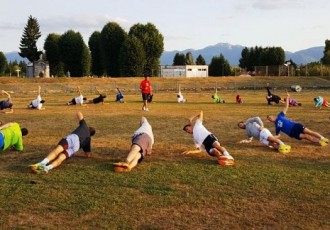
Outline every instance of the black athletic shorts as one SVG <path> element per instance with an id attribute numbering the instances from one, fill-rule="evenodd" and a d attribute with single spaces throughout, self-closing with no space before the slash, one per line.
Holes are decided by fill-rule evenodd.
<path id="1" fill-rule="evenodd" d="M 296 124 L 292 127 L 291 132 L 289 136 L 296 139 L 301 140 L 300 135 L 301 133 L 305 133 L 304 132 L 305 127 L 302 124 L 298 123 Z"/>
<path id="2" fill-rule="evenodd" d="M 214 142 L 218 141 L 217 137 L 216 137 L 212 134 L 211 134 L 207 136 L 203 142 L 203 144 L 205 148 L 205 149 L 209 155 L 214 156 L 210 151 L 210 150 L 214 148 L 213 146 Z"/>

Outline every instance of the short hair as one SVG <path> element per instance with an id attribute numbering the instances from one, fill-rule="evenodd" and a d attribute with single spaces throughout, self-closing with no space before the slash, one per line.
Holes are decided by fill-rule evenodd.
<path id="1" fill-rule="evenodd" d="M 242 122 L 244 125 L 244 121 L 240 121 L 240 123 L 239 121 L 237 125 L 239 128 L 239 126 Z"/>
<path id="2" fill-rule="evenodd" d="M 45 103 L 45 100 L 41 100 L 40 103 Z"/>
<path id="3" fill-rule="evenodd" d="M 87 100 L 87 98 L 85 97 L 83 97 L 83 100 Z"/>
<path id="4" fill-rule="evenodd" d="M 26 136 L 28 133 L 28 129 L 24 128 L 21 128 L 21 130 L 22 136 Z"/>
<path id="5" fill-rule="evenodd" d="M 95 128 L 91 127 L 89 127 L 90 136 L 94 136 L 96 132 Z"/>
<path id="6" fill-rule="evenodd" d="M 317 98 L 312 99 L 316 102 L 317 100 Z"/>
<path id="7" fill-rule="evenodd" d="M 191 124 L 187 124 L 183 127 L 183 131 L 187 131 L 185 129 L 190 126 L 193 126 Z"/>
<path id="8" fill-rule="evenodd" d="M 8 108 L 12 109 L 13 105 L 13 103 L 9 103 Z"/>

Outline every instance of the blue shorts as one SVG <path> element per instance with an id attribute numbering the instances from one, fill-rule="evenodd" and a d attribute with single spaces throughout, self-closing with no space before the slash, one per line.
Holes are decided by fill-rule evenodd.
<path id="1" fill-rule="evenodd" d="M 305 133 L 304 132 L 305 127 L 302 124 L 298 123 L 296 124 L 292 127 L 291 132 L 289 136 L 296 139 L 301 140 L 300 135 L 301 133 Z"/>
<path id="2" fill-rule="evenodd" d="M 3 149 L 4 145 L 4 136 L 0 131 L 0 149 Z"/>
<path id="3" fill-rule="evenodd" d="M 217 137 L 216 137 L 212 134 L 211 134 L 207 136 L 203 142 L 203 144 L 205 148 L 205 149 L 210 156 L 214 156 L 211 152 L 211 151 L 214 147 L 213 146 L 214 142 L 218 141 Z"/>

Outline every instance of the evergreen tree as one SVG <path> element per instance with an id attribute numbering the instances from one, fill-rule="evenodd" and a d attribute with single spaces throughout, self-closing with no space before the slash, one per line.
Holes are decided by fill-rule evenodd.
<path id="1" fill-rule="evenodd" d="M 121 48 L 119 58 L 120 68 L 120 72 L 121 76 L 128 77 L 144 76 L 143 75 L 143 73 L 146 59 L 144 49 L 142 44 L 141 41 L 134 36 L 128 36 L 128 37 L 123 44 Z"/>
<path id="2" fill-rule="evenodd" d="M 89 69 L 90 64 L 89 51 L 87 56 L 86 50 L 86 46 L 80 33 L 78 32 L 74 32 L 73 30 L 69 30 L 63 34 L 60 38 L 59 43 L 59 49 L 61 56 L 61 60 L 63 63 L 65 72 L 70 72 L 70 76 L 79 77 L 89 75 L 89 72 L 85 68 Z M 84 65 L 88 65 L 87 67 Z"/>
<path id="3" fill-rule="evenodd" d="M 320 61 L 321 61 L 322 64 L 330 65 L 330 40 L 327 39 L 325 42 L 325 47 L 323 52 L 323 56 Z"/>
<path id="4" fill-rule="evenodd" d="M 186 63 L 186 58 L 184 54 L 182 53 L 176 53 L 173 59 L 173 64 L 171 65 L 175 66 L 180 65 L 185 65 Z"/>
<path id="5" fill-rule="evenodd" d="M 191 52 L 187 52 L 186 55 L 186 65 L 195 65 L 195 64 L 192 53 Z"/>
<path id="6" fill-rule="evenodd" d="M 36 45 L 37 41 L 41 36 L 41 34 L 39 24 L 36 18 L 34 18 L 30 15 L 28 19 L 28 21 L 23 33 L 20 43 L 20 51 L 19 55 L 24 58 L 26 58 L 31 62 L 33 62 L 39 59 L 40 54 L 42 54 L 42 52 L 38 50 Z"/>
<path id="7" fill-rule="evenodd" d="M 213 57 L 209 66 L 209 76 L 227 76 L 231 74 L 231 68 L 229 63 L 228 60 L 227 61 L 221 53 L 220 56 L 217 56 Z"/>
<path id="8" fill-rule="evenodd" d="M 62 36 L 57 34 L 51 33 L 53 34 L 49 34 L 45 40 L 44 47 L 46 58 L 49 63 L 50 73 L 50 75 L 59 76 L 64 76 L 63 62 L 62 64 L 61 59 L 61 57 L 59 47 L 59 41 L 61 37 Z"/>
<path id="9" fill-rule="evenodd" d="M 98 76 L 100 76 L 104 75 L 105 71 L 104 67 L 103 66 L 102 56 L 101 47 L 101 33 L 97 31 L 95 31 L 90 37 L 88 43 L 91 54 L 91 70 L 92 74 L 94 74 Z"/>
<path id="10" fill-rule="evenodd" d="M 113 77 L 120 77 L 119 56 L 121 47 L 127 36 L 127 34 L 119 25 L 119 24 L 112 22 L 110 22 L 104 26 L 101 32 L 101 42 L 102 58 L 102 62 L 106 71 L 106 75 Z"/>
<path id="11" fill-rule="evenodd" d="M 196 59 L 196 65 L 206 65 L 206 62 L 204 58 L 200 53 Z"/>
<path id="12" fill-rule="evenodd" d="M 153 76 L 157 76 L 159 71 L 160 59 L 161 56 L 164 50 L 164 39 L 162 35 L 154 25 L 150 23 L 145 24 L 147 25 L 137 24 L 133 25 L 130 29 L 129 34 L 130 36 L 134 36 L 138 38 L 141 42 L 143 45 L 146 57 L 146 63 L 144 71 L 144 75 Z"/>
<path id="13" fill-rule="evenodd" d="M 8 64 L 7 60 L 3 52 L 0 51 L 0 76 L 4 75 L 7 68 Z"/>

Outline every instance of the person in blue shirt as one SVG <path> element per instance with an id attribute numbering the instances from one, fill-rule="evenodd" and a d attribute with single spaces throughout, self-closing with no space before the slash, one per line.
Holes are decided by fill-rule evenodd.
<path id="1" fill-rule="evenodd" d="M 300 140 L 304 139 L 314 143 L 318 143 L 322 146 L 326 146 L 329 142 L 329 140 L 318 133 L 307 128 L 302 124 L 295 121 L 289 120 L 286 116 L 289 106 L 289 100 L 290 96 L 288 92 L 287 95 L 284 110 L 277 115 L 278 116 L 268 115 L 267 118 L 268 120 L 274 123 L 275 123 L 275 133 L 279 138 L 280 132 L 282 132 L 293 138 Z"/>
<path id="2" fill-rule="evenodd" d="M 57 167 L 62 164 L 64 160 L 73 156 L 74 155 L 82 157 L 91 157 L 91 138 L 95 133 L 95 129 L 88 126 L 81 112 L 77 112 L 77 117 L 79 122 L 79 126 L 73 131 L 68 135 L 60 140 L 56 147 L 51 151 L 45 159 L 38 163 L 29 166 L 32 172 L 38 174 L 46 174 L 52 169 Z M 77 153 L 81 147 L 85 154 L 77 154 Z"/>
<path id="3" fill-rule="evenodd" d="M 120 88 L 117 88 L 116 101 L 117 102 L 124 103 L 124 97 L 122 93 L 119 89 Z"/>

